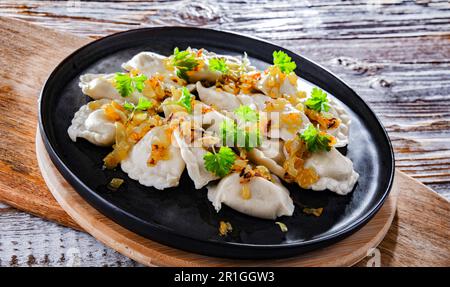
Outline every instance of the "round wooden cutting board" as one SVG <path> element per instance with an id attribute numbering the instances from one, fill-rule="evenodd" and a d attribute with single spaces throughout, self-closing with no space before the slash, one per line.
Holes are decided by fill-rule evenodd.
<path id="1" fill-rule="evenodd" d="M 290 266 L 352 266 L 367 256 L 372 256 L 372 251 L 382 240 L 389 229 L 395 214 L 399 187 L 395 183 L 392 190 L 379 212 L 364 226 L 357 232 L 333 245 L 294 257 L 282 259 L 264 260 L 239 260 L 210 257 L 180 250 L 157 243 L 136 234 L 122 227 L 103 215 L 87 203 L 62 176 L 53 164 L 43 144 L 39 131 L 36 132 L 36 153 L 41 172 L 49 189 L 62 208 L 85 230 L 104 244 L 137 261 L 148 266 Z"/>

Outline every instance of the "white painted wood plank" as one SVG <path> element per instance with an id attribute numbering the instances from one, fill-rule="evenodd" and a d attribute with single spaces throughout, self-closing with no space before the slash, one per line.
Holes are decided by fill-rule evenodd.
<path id="1" fill-rule="evenodd" d="M 19 211 L 1 203 L 0 208 L 0 266 L 20 266 L 24 267 L 29 266 L 119 266 L 141 266 L 132 260 L 103 245 L 90 235 L 65 227 L 59 225 Z"/>

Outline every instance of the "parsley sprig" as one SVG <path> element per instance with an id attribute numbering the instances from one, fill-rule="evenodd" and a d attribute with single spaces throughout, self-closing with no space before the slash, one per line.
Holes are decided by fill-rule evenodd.
<path id="1" fill-rule="evenodd" d="M 184 108 L 185 108 L 188 113 L 192 113 L 193 107 L 193 102 L 195 98 L 195 96 L 191 94 L 189 90 L 185 87 L 182 87 L 181 90 L 181 94 L 180 98 L 176 101 L 172 101 L 172 100 L 165 102 L 164 101 L 164 105 L 178 105 Z"/>
<path id="2" fill-rule="evenodd" d="M 135 76 L 132 76 L 128 73 L 116 73 L 114 78 L 115 82 L 115 86 L 117 90 L 122 97 L 126 97 L 130 96 L 136 89 L 138 92 L 142 92 L 144 87 L 144 83 L 147 79 L 147 77 L 143 74 Z"/>
<path id="3" fill-rule="evenodd" d="M 177 76 L 186 80 L 188 80 L 188 77 L 187 72 L 194 70 L 199 64 L 199 62 L 195 56 L 192 52 L 187 50 L 181 51 L 180 51 L 178 47 L 176 47 L 173 54 L 172 59 L 172 64 L 177 70 Z"/>
<path id="4" fill-rule="evenodd" d="M 192 104 L 194 97 L 186 87 L 183 87 L 181 92 L 182 92 L 180 99 L 176 102 L 175 103 L 183 107 L 187 110 L 188 113 L 192 113 Z"/>
<path id="5" fill-rule="evenodd" d="M 303 132 L 302 134 L 299 134 L 300 139 L 302 139 L 306 144 L 307 148 L 309 152 L 325 151 L 329 151 L 331 150 L 331 146 L 330 144 L 332 140 L 332 136 L 322 132 L 314 127 L 311 123 Z"/>
<path id="6" fill-rule="evenodd" d="M 226 60 L 223 58 L 210 58 L 208 62 L 209 69 L 212 71 L 218 71 L 224 74 L 226 74 L 229 72 L 229 68 L 227 64 L 226 65 Z"/>
<path id="7" fill-rule="evenodd" d="M 285 52 L 281 51 L 274 51 L 273 54 L 273 62 L 274 66 L 277 66 L 283 73 L 288 74 L 292 72 L 296 69 L 296 62 L 292 61 L 291 57 L 286 54 Z"/>
<path id="8" fill-rule="evenodd" d="M 329 108 L 328 100 L 327 95 L 324 91 L 316 87 L 314 87 L 311 93 L 311 97 L 306 100 L 305 105 L 310 109 L 314 110 L 318 112 L 322 112 L 323 111 L 328 112 Z"/>
<path id="9" fill-rule="evenodd" d="M 219 135 L 222 141 L 222 145 L 242 146 L 248 151 L 252 150 L 255 147 L 261 145 L 261 136 L 259 128 L 253 129 L 243 128 L 238 126 L 233 120 L 227 119 L 222 121 L 219 128 Z"/>
<path id="10" fill-rule="evenodd" d="M 225 145 L 235 145 L 237 141 L 237 126 L 235 122 L 233 120 L 229 119 L 225 119 L 220 123 L 219 130 L 219 136 L 222 140 L 222 144 Z"/>
<path id="11" fill-rule="evenodd" d="M 150 101 L 145 97 L 140 97 L 137 105 L 134 104 L 129 102 L 125 102 L 123 105 L 123 107 L 127 110 L 132 112 L 132 113 L 137 110 L 142 111 L 148 110 L 153 105 L 151 101 Z"/>
<path id="12" fill-rule="evenodd" d="M 241 105 L 240 107 L 235 110 L 234 111 L 234 112 L 242 121 L 247 122 L 256 122 L 259 120 L 259 116 L 258 112 L 245 105 Z"/>
<path id="13" fill-rule="evenodd" d="M 246 151 L 250 151 L 255 147 L 261 145 L 261 137 L 260 130 L 258 129 L 250 130 L 239 128 L 237 130 L 237 143 L 238 145 L 242 145 L 242 140 L 244 143 L 244 147 Z"/>
<path id="14" fill-rule="evenodd" d="M 213 152 L 208 152 L 203 156 L 205 169 L 215 174 L 220 177 L 223 177 L 229 174 L 234 163 L 237 157 L 230 147 L 222 146 L 218 152 L 216 152 L 213 147 Z"/>

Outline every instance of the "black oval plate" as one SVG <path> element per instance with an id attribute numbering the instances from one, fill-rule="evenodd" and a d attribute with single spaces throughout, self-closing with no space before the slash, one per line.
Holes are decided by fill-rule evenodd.
<path id="1" fill-rule="evenodd" d="M 325 207 L 322 216 L 316 217 L 302 213 L 300 205 L 296 207 L 293 217 L 278 218 L 289 227 L 288 233 L 282 233 L 274 221 L 259 219 L 247 216 L 225 207 L 217 214 L 207 198 L 206 189 L 195 190 L 185 171 L 178 187 L 161 191 L 143 186 L 127 177 L 119 168 L 114 171 L 102 170 L 102 159 L 111 149 L 97 147 L 83 140 L 74 143 L 68 138 L 67 129 L 75 112 L 89 100 L 78 87 L 78 77 L 85 73 L 109 73 L 121 70 L 120 65 L 140 51 L 150 51 L 170 55 L 175 47 L 185 48 L 189 46 L 226 54 L 241 54 L 245 51 L 256 66 L 263 70 L 272 60 L 272 52 L 283 48 L 264 41 L 232 33 L 198 28 L 163 27 L 132 30 L 112 35 L 93 42 L 81 48 L 69 56 L 52 72 L 43 88 L 40 100 L 39 125 L 46 148 L 53 162 L 62 174 L 85 200 L 117 223 L 143 236 L 170 246 L 211 256 L 242 258 L 270 258 L 291 256 L 335 242 L 352 233 L 365 224 L 381 207 L 389 192 L 393 181 L 394 167 L 392 148 L 386 132 L 375 115 L 363 100 L 341 80 L 315 63 L 291 52 L 285 50 L 297 64 L 296 74 L 327 91 L 340 100 L 351 115 L 350 143 L 344 151 L 351 158 L 360 177 L 354 191 L 346 196 L 340 196 L 328 191 L 318 192 L 300 189 L 296 186 L 288 186 L 295 201 L 310 207 Z M 221 220 L 230 221 L 233 227 L 232 234 L 224 238 L 218 236 L 218 225 Z M 106 185 L 115 177 L 126 179 L 126 183 L 117 192 L 108 192 Z"/>

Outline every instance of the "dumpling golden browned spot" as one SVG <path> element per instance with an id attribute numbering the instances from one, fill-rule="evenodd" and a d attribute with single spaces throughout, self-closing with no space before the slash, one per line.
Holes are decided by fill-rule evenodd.
<path id="1" fill-rule="evenodd" d="M 127 173 L 130 178 L 138 180 L 140 184 L 147 186 L 152 186 L 160 190 L 178 185 L 180 177 L 185 167 L 185 163 L 181 156 L 180 149 L 170 141 L 171 133 L 168 133 L 167 125 L 154 128 L 149 132 L 135 145 L 134 145 L 127 158 L 121 162 L 121 167 L 123 171 Z M 162 149 L 162 154 L 155 158 L 155 153 L 160 153 Z"/>
<path id="2" fill-rule="evenodd" d="M 240 177 L 238 173 L 232 173 L 221 179 L 217 185 L 208 185 L 208 198 L 218 212 L 221 209 L 222 203 L 242 213 L 252 216 L 265 219 L 274 219 L 281 216 L 292 216 L 294 209 L 294 205 L 287 189 L 281 184 L 276 176 L 272 174 L 273 182 L 261 177 L 252 177 L 247 183 L 240 183 Z M 242 192 L 243 188 L 245 192 Z"/>
<path id="3" fill-rule="evenodd" d="M 108 119 L 105 115 L 104 110 L 100 108 L 96 109 L 92 109 L 89 104 L 85 104 L 76 112 L 68 129 L 68 134 L 72 141 L 76 142 L 77 138 L 83 138 L 96 145 L 101 146 L 110 146 L 114 143 L 115 137 L 115 124 L 113 120 Z M 112 100 L 104 99 L 96 102 L 99 107 L 104 104 L 108 104 Z"/>

